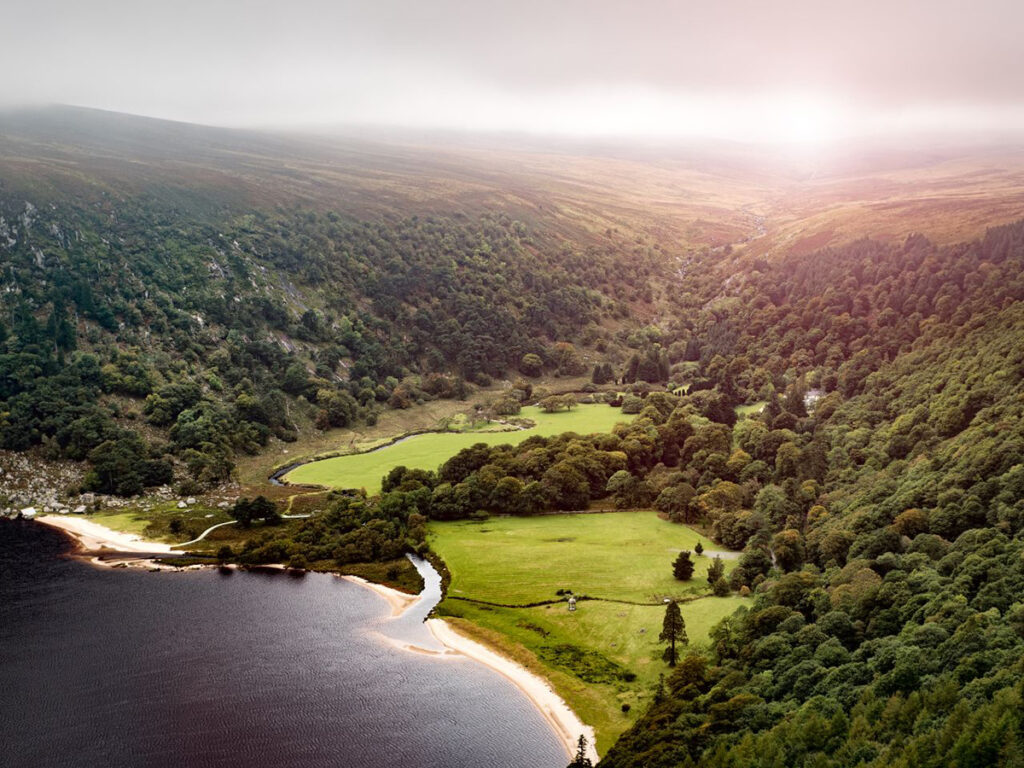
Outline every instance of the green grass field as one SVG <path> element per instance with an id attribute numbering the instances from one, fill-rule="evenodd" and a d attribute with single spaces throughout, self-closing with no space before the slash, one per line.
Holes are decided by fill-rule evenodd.
<path id="1" fill-rule="evenodd" d="M 661 520 L 653 511 L 634 511 L 518 518 L 496 518 L 482 522 L 432 523 L 429 528 L 429 543 L 445 562 L 452 576 L 447 598 L 438 608 L 439 614 L 453 620 L 462 631 L 492 645 L 547 678 L 586 723 L 595 726 L 599 751 L 603 753 L 646 707 L 659 675 L 671 671 L 661 658 L 663 646 L 657 641 L 665 611 L 661 601 L 666 595 L 691 601 L 680 604 L 692 648 L 705 644 L 711 627 L 746 601 L 738 597 L 711 598 L 705 575 L 711 556 L 696 558 L 698 565 L 693 581 L 680 583 L 672 577 L 671 564 L 679 549 L 691 550 L 699 540 L 708 551 L 715 545 L 689 528 Z M 462 598 L 515 605 L 554 599 L 559 588 L 607 600 L 583 600 L 571 614 L 564 603 L 526 608 L 508 608 L 471 602 Z M 658 604 L 641 606 L 613 600 Z M 725 560 L 727 571 L 736 561 Z"/>
<path id="2" fill-rule="evenodd" d="M 716 549 L 716 544 L 689 528 L 662 520 L 654 511 L 493 518 L 484 522 L 468 521 L 430 524 L 428 540 L 432 549 L 439 552 L 456 579 L 451 586 L 450 593 L 504 603 L 523 603 L 554 599 L 558 588 L 604 598 L 647 602 L 668 596 L 682 598 L 706 592 L 705 574 L 711 559 L 708 555 L 696 558 L 697 568 L 692 582 L 675 581 L 670 566 L 680 550 L 692 550 L 699 540 L 706 550 Z M 726 560 L 727 572 L 735 561 Z"/>
<path id="3" fill-rule="evenodd" d="M 319 485 L 336 488 L 365 488 L 369 494 L 379 493 L 382 478 L 396 466 L 433 470 L 462 449 L 478 443 L 493 445 L 516 444 L 536 435 L 549 436 L 567 432 L 586 434 L 609 432 L 616 423 L 625 419 L 619 409 L 603 405 L 579 405 L 571 411 L 544 413 L 534 405 L 523 408 L 520 416 L 534 422 L 535 426 L 529 429 L 503 432 L 479 431 L 433 433 L 412 436 L 396 444 L 365 453 L 342 456 L 310 462 L 291 471 L 284 477 L 289 483 Z"/>

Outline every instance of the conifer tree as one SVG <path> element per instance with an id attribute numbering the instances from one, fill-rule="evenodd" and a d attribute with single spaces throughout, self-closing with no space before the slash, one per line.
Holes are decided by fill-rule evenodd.
<path id="1" fill-rule="evenodd" d="M 691 559 L 690 552 L 686 551 L 681 551 L 673 563 L 673 574 L 676 579 L 682 581 L 687 581 L 691 579 L 694 571 L 694 565 Z"/>
<path id="2" fill-rule="evenodd" d="M 659 637 L 659 641 L 670 644 L 664 653 L 663 657 L 671 667 L 675 667 L 678 657 L 676 646 L 677 642 L 685 644 L 688 640 L 685 628 L 685 622 L 682 616 L 678 604 L 674 601 L 670 601 L 667 606 L 662 631 Z"/>
<path id="3" fill-rule="evenodd" d="M 720 556 L 716 556 L 712 562 L 708 569 L 707 576 L 708 583 L 713 586 L 718 580 L 724 577 L 725 567 L 723 562 Z"/>
<path id="4" fill-rule="evenodd" d="M 586 755 L 587 738 L 581 734 L 577 742 L 577 750 L 573 760 L 568 766 L 568 768 L 592 768 L 593 764 L 591 760 Z"/>

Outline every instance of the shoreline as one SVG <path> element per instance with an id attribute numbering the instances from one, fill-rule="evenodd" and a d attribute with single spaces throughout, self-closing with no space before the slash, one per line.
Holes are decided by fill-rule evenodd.
<path id="1" fill-rule="evenodd" d="M 145 540 L 141 536 L 116 531 L 93 521 L 79 517 L 47 515 L 35 518 L 37 522 L 62 531 L 76 542 L 80 554 L 108 551 L 129 554 L 133 553 L 146 554 L 171 554 L 175 552 L 170 544 Z M 97 558 L 92 558 L 93 562 L 104 565 L 116 565 L 121 561 L 101 561 Z"/>
<path id="2" fill-rule="evenodd" d="M 569 759 L 575 757 L 579 735 L 584 735 L 587 740 L 587 756 L 596 764 L 599 759 L 593 728 L 585 724 L 551 686 L 549 682 L 499 652 L 461 634 L 441 618 L 430 618 L 425 621 L 427 629 L 444 650 L 439 652 L 382 636 L 385 641 L 405 651 L 440 658 L 465 657 L 488 668 L 513 684 L 528 700 L 540 714 L 564 746 Z M 342 578 L 372 591 L 387 601 L 391 608 L 391 619 L 400 617 L 421 598 L 354 576 L 347 575 Z"/>
<path id="3" fill-rule="evenodd" d="M 570 759 L 575 756 L 580 734 L 587 739 L 586 756 L 596 765 L 599 760 L 593 728 L 584 723 L 546 680 L 528 670 L 513 660 L 486 646 L 461 634 L 441 618 L 430 618 L 425 622 L 432 635 L 447 649 L 446 654 L 461 655 L 485 666 L 504 677 L 523 693 L 539 712 L 562 742 Z"/>
<path id="4" fill-rule="evenodd" d="M 372 591 L 387 601 L 392 610 L 391 617 L 396 618 L 400 616 L 420 599 L 420 595 L 412 595 L 387 586 L 375 583 L 358 576 L 343 573 L 340 577 L 345 580 L 363 587 Z"/>
<path id="5" fill-rule="evenodd" d="M 404 650 L 439 657 L 463 656 L 487 667 L 508 680 L 527 698 L 548 724 L 565 748 L 570 760 L 575 754 L 579 735 L 584 735 L 588 741 L 587 754 L 594 763 L 598 760 L 593 729 L 585 724 L 551 686 L 548 682 L 511 659 L 461 634 L 441 618 L 430 618 L 425 621 L 427 629 L 445 650 L 439 652 L 404 643 L 393 643 Z M 118 532 L 93 521 L 77 517 L 47 515 L 36 518 L 37 522 L 61 531 L 75 541 L 78 555 L 93 555 L 107 551 L 126 554 L 125 559 L 103 560 L 97 557 L 89 557 L 89 562 L 101 567 L 141 567 L 151 570 L 181 570 L 174 566 L 163 566 L 149 560 L 132 559 L 131 554 L 173 553 L 171 544 L 148 541 L 137 535 Z M 421 599 L 421 595 L 412 595 L 350 574 L 340 575 L 344 580 L 372 591 L 388 603 L 392 619 L 400 617 Z M 194 565 L 187 568 L 201 568 L 210 566 Z"/>

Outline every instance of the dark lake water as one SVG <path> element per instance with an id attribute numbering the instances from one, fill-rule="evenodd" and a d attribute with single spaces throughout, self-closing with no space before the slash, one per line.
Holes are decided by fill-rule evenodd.
<path id="1" fill-rule="evenodd" d="M 0 521 L 0 766 L 161 766 L 288 766 L 561 767 L 568 762 L 563 749 L 538 712 L 507 680 L 463 658 L 435 658 L 398 649 L 381 635 L 428 647 L 436 644 L 420 622 L 430 605 L 427 599 L 399 620 L 391 620 L 388 604 L 367 590 L 332 576 L 310 574 L 302 577 L 208 570 L 179 574 L 100 568 L 65 557 L 70 545 L 62 534 L 35 523 Z"/>

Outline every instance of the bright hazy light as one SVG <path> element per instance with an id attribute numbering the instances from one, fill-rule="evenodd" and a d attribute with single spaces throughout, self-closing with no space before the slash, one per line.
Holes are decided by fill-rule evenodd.
<path id="1" fill-rule="evenodd" d="M 780 100 L 778 104 L 779 123 L 776 129 L 778 141 L 799 146 L 816 147 L 827 143 L 841 137 L 842 129 L 841 112 L 839 108 L 823 99 L 811 97 L 794 97 Z"/>
<path id="2" fill-rule="evenodd" d="M 831 3 L 820 0 L 646 0 L 487 0 L 291 0 L 287 3 L 244 0 L 31 0 L 5 3 L 2 21 L 0 104 L 64 103 L 193 122 L 252 127 L 386 126 L 519 132 L 597 137 L 701 137 L 774 143 L 795 153 L 815 154 L 850 137 L 923 134 L 1024 139 L 1024 57 L 1020 40 L 1024 17 L 1022 0 L 914 0 Z"/>
<path id="3" fill-rule="evenodd" d="M 340 94 L 328 103 L 345 103 L 368 124 L 416 124 L 439 128 L 457 128 L 475 131 L 519 131 L 528 133 L 601 137 L 635 136 L 652 138 L 707 137 L 815 148 L 871 130 L 869 126 L 852 118 L 854 111 L 832 98 L 811 93 L 771 92 L 750 96 L 735 94 L 697 95 L 664 91 L 642 84 L 594 85 L 559 91 L 534 91 L 527 93 L 489 90 L 474 82 L 449 80 L 442 89 L 437 86 L 438 78 L 425 79 L 419 87 L 411 87 L 405 77 L 405 98 L 388 102 L 360 101 L 355 94 Z M 290 113 L 294 124 L 331 124 L 333 113 L 312 111 Z"/>

